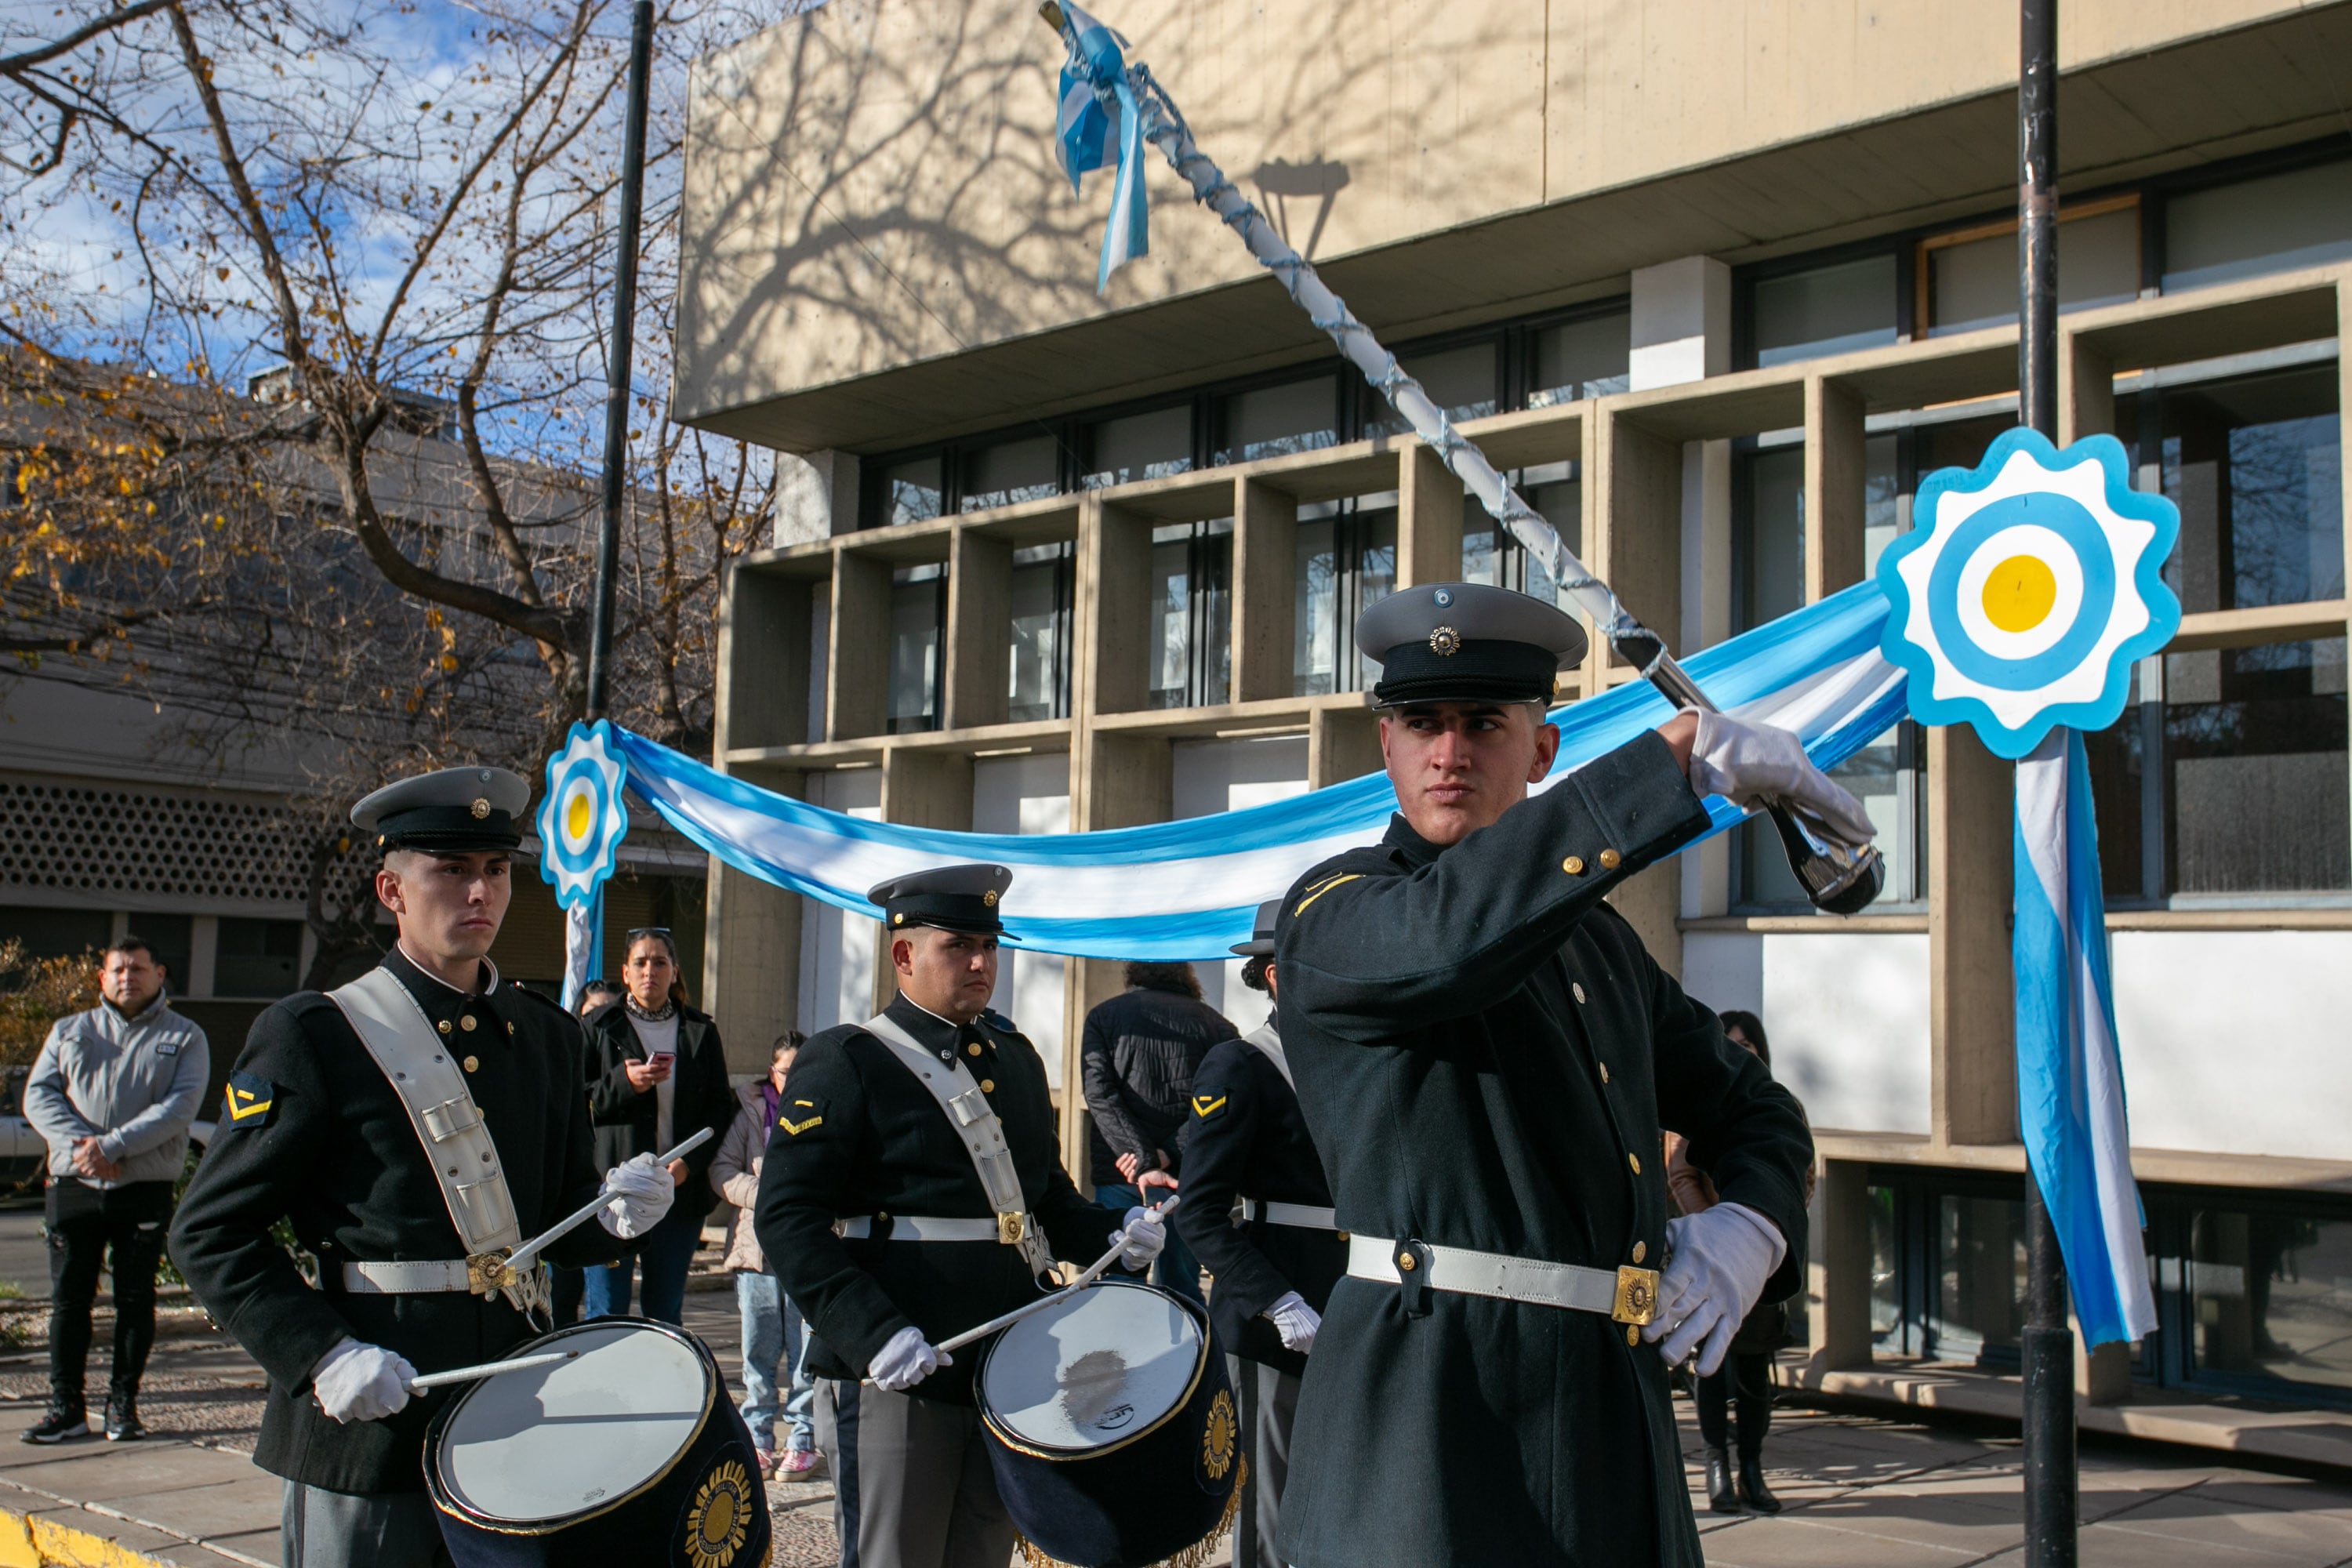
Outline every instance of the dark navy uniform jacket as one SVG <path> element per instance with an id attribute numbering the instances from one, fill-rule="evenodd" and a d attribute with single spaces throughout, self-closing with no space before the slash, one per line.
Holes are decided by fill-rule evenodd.
<path id="1" fill-rule="evenodd" d="M 1190 1122 L 1183 1134 L 1181 1200 L 1171 1218 L 1215 1281 L 1209 1303 L 1213 1324 L 1225 1351 L 1297 1376 L 1308 1357 L 1284 1347 L 1274 1324 L 1261 1314 L 1282 1296 L 1295 1290 L 1319 1314 L 1346 1268 L 1346 1245 L 1334 1233 L 1273 1224 L 1263 1217 L 1237 1225 L 1230 1219 L 1236 1198 L 1331 1207 L 1330 1191 L 1294 1090 L 1265 1052 L 1238 1038 L 1213 1047 L 1193 1077 Z"/>
<path id="2" fill-rule="evenodd" d="M 343 1262 L 461 1259 L 467 1255 L 407 1111 L 337 1006 L 321 994 L 307 991 L 275 1004 L 257 1020 L 232 1072 L 215 1133 L 173 1221 L 170 1252 L 200 1304 L 266 1369 L 269 1384 L 255 1462 L 278 1476 L 339 1492 L 420 1491 L 425 1426 L 455 1389 L 433 1390 L 386 1420 L 338 1424 L 320 1411 L 309 1381 L 315 1363 L 345 1335 L 397 1352 L 423 1373 L 496 1360 L 536 1332 L 506 1300 L 464 1294 L 347 1295 L 341 1287 Z M 445 1032 L 497 1147 L 523 1237 L 534 1236 L 595 1196 L 601 1176 L 593 1160 L 580 1026 L 558 1005 L 505 982 L 470 997 L 424 973 L 395 948 L 383 962 Z M 592 1218 L 549 1248 L 548 1261 L 572 1267 L 613 1261 L 624 1247 Z M 320 1287 L 310 1286 L 269 1229 L 282 1216 L 320 1265 Z"/>
<path id="3" fill-rule="evenodd" d="M 1811 1137 L 1795 1101 L 1752 1057 L 1726 1044 L 1714 1011 L 1684 993 L 1602 898 L 1617 882 L 1699 836 L 1707 820 L 1664 741 L 1650 733 L 1591 763 L 1447 849 L 1432 845 L 1397 817 L 1382 843 L 1349 851 L 1312 870 L 1289 894 L 1276 930 L 1285 1042 L 1307 1119 L 1331 1177 L 1339 1224 L 1354 1233 L 1598 1268 L 1661 1264 L 1670 1213 L 1660 1129 L 1682 1132 L 1722 1194 L 1778 1225 L 1789 1249 L 1764 1298 L 1785 1299 L 1801 1279 Z M 1302 1568 L 1533 1568 L 1696 1567 L 1701 1562 L 1661 1355 L 1605 1315 L 1434 1290 L 1412 1317 L 1396 1284 L 1346 1278 L 1335 1289 L 1304 1380 L 1282 1521 L 1283 1560 Z"/>
<path id="4" fill-rule="evenodd" d="M 880 1214 L 982 1219 L 994 1215 L 962 1140 L 932 1094 L 887 1047 L 858 1025 L 842 1025 L 814 1037 L 797 1056 L 762 1164 L 755 1223 L 760 1244 L 787 1296 L 801 1309 L 815 1335 L 809 1363 L 814 1375 L 856 1381 L 895 1333 L 912 1323 L 933 1343 L 1037 1298 L 1040 1290 L 1017 1247 L 998 1243 L 893 1240 L 883 1235 L 850 1241 L 834 1233 L 836 1218 Z M 1061 1163 L 1055 1123 L 1042 1061 L 1027 1038 L 993 1015 L 957 1028 L 900 995 L 885 1012 L 923 1047 L 962 1060 L 1000 1119 L 1027 1205 L 1056 1258 L 1090 1263 L 1106 1250 L 1125 1216 L 1079 1195 Z M 953 1363 L 909 1390 L 916 1395 L 968 1405 L 981 1344 L 953 1352 Z"/>

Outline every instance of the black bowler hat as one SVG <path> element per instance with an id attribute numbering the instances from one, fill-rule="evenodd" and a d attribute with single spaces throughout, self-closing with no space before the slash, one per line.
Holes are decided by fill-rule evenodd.
<path id="1" fill-rule="evenodd" d="M 1372 690 L 1376 704 L 1384 708 L 1438 701 L 1550 702 L 1557 672 L 1574 668 L 1583 659 L 1589 642 L 1580 624 L 1555 605 L 1507 588 L 1454 583 L 1423 585 L 1399 591 L 1377 602 L 1358 619 L 1354 638 L 1360 653 L 1381 665 L 1381 678 Z"/>
<path id="2" fill-rule="evenodd" d="M 442 770 L 387 784 L 365 796 L 351 810 L 352 823 L 373 837 L 379 850 L 407 849 L 442 855 L 517 848 L 521 841 L 515 821 L 527 811 L 530 787 L 520 775 L 500 767 L 471 767 Z"/>
<path id="3" fill-rule="evenodd" d="M 1283 900 L 1276 899 L 1260 904 L 1255 913 L 1252 938 L 1248 942 L 1233 945 L 1229 951 L 1242 957 L 1271 956 L 1276 951 L 1275 930 Z"/>
<path id="4" fill-rule="evenodd" d="M 887 880 L 870 889 L 866 897 L 883 910 L 886 928 L 894 931 L 925 925 L 963 933 L 1004 935 L 998 908 L 1014 875 L 1009 867 L 984 863 L 969 863 L 938 868 Z"/>

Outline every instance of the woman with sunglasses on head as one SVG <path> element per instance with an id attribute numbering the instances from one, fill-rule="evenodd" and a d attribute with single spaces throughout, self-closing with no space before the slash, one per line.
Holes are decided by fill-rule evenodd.
<path id="1" fill-rule="evenodd" d="M 661 1154 L 706 1127 L 714 1138 L 669 1167 L 677 1199 L 633 1254 L 609 1268 L 586 1270 L 583 1309 L 589 1318 L 630 1312 L 633 1276 L 642 1262 L 642 1315 L 675 1324 L 681 1321 L 685 1282 L 705 1219 L 718 1199 L 707 1178 L 709 1165 L 737 1109 L 721 1042 L 712 1018 L 687 1004 L 674 940 L 667 928 L 640 928 L 627 932 L 621 1001 L 603 1006 L 585 1020 L 590 1107 L 600 1156 L 613 1152 L 614 1163 L 637 1154 Z"/>

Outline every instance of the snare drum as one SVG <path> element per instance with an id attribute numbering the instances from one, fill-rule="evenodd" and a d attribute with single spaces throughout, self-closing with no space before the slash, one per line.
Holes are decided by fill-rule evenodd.
<path id="1" fill-rule="evenodd" d="M 1136 1280 L 1108 1279 L 1010 1327 L 984 1352 L 974 1382 L 1000 1494 L 1011 1518 L 1034 1552 L 1076 1568 L 1138 1568 L 1185 1553 L 1202 1558 L 1231 1522 L 1246 1473 L 1231 1387 L 1202 1310 L 1171 1293 Z"/>
<path id="2" fill-rule="evenodd" d="M 660 1321 L 614 1319 L 572 1326 L 509 1352 L 511 1357 L 558 1348 L 580 1352 L 572 1361 L 489 1376 L 469 1384 L 436 1415 L 428 1431 L 424 1468 L 445 1541 L 457 1568 L 541 1568 L 593 1562 L 689 1568 L 764 1568 L 770 1552 L 770 1517 L 751 1436 L 708 1349 L 692 1334 Z"/>

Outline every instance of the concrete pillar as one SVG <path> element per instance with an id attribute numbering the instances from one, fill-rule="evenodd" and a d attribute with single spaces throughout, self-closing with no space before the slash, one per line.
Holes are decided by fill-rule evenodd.
<path id="1" fill-rule="evenodd" d="M 1932 1068 L 1930 1128 L 1934 1142 L 1955 1144 L 2007 1143 L 2018 1137 L 2013 1038 L 2013 990 L 2009 926 L 2012 888 L 2013 766 L 1988 751 L 1967 726 L 1943 726 L 1927 730 L 1928 861 Z"/>
<path id="2" fill-rule="evenodd" d="M 1864 554 L 1866 457 L 1864 402 L 1858 391 L 1816 374 L 1805 382 L 1804 563 L 1808 604 L 1862 581 Z"/>
<path id="3" fill-rule="evenodd" d="M 1628 384 L 1635 391 L 1688 383 L 1729 372 L 1732 315 L 1730 268 L 1709 257 L 1692 256 L 1634 270 L 1631 277 L 1631 350 Z"/>
<path id="4" fill-rule="evenodd" d="M 1460 579 L 1465 495 L 1461 481 L 1447 470 L 1433 450 L 1415 439 L 1400 455 L 1399 527 L 1396 583 L 1399 588 Z"/>
<path id="5" fill-rule="evenodd" d="M 1088 728 L 1081 732 L 1073 768 L 1072 830 L 1087 831 L 1166 821 L 1172 814 L 1172 775 L 1170 741 L 1161 737 L 1107 733 Z M 1078 958 L 1066 963 L 1064 1067 L 1059 1106 L 1061 1142 L 1066 1166 L 1082 1188 L 1086 1185 L 1090 1122 L 1083 1097 L 1081 1069 L 1084 1019 L 1093 1006 L 1123 988 L 1123 964 L 1120 961 Z"/>
<path id="6" fill-rule="evenodd" d="M 943 730 L 1003 723 L 1008 716 L 1009 690 L 1006 649 L 1010 641 L 1013 544 L 967 527 L 958 527 L 951 545 L 945 649 Z"/>
<path id="7" fill-rule="evenodd" d="M 1872 1268 L 1867 1166 L 1860 1162 L 1826 1161 L 1813 1198 L 1807 1270 L 1810 1372 L 1816 1378 L 1824 1372 L 1867 1367 L 1872 1363 L 1871 1292 Z"/>
<path id="8" fill-rule="evenodd" d="M 1675 649 L 1685 656 L 1729 637 L 1732 625 L 1731 467 L 1728 440 L 1685 443 L 1682 449 L 1681 541 L 1681 618 Z M 1728 911 L 1733 837 L 1722 834 L 1678 856 L 1681 912 L 1685 917 L 1721 916 Z"/>
<path id="9" fill-rule="evenodd" d="M 1245 478 L 1236 482 L 1232 575 L 1232 697 L 1236 702 L 1285 698 L 1293 696 L 1297 501 L 1289 493 Z"/>
<path id="10" fill-rule="evenodd" d="M 1144 709 L 1150 691 L 1151 520 L 1090 500 L 1082 509 L 1075 616 L 1084 627 L 1077 639 L 1079 693 L 1076 710 L 1107 714 Z"/>
<path id="11" fill-rule="evenodd" d="M 878 735 L 886 731 L 888 697 L 891 570 L 887 560 L 845 550 L 837 555 L 829 609 L 825 739 L 835 741 Z"/>
<path id="12" fill-rule="evenodd" d="M 718 1024 L 730 1073 L 757 1075 L 766 1071 L 772 1040 L 796 1021 L 799 1007 L 802 901 L 797 895 L 729 867 L 713 857 L 706 883 L 703 1003 Z"/>
<path id="13" fill-rule="evenodd" d="M 1308 718 L 1307 788 L 1318 789 L 1383 769 L 1377 713 L 1368 710 L 1326 709 L 1314 710 Z"/>
<path id="14" fill-rule="evenodd" d="M 2063 447 L 2088 435 L 2115 432 L 2114 364 L 2112 358 L 2081 338 L 2067 332 L 2063 339 L 2060 369 L 2058 443 Z"/>
<path id="15" fill-rule="evenodd" d="M 822 540 L 835 534 L 853 531 L 857 526 L 859 464 L 856 456 L 833 450 L 821 450 L 806 454 L 773 453 L 777 483 L 772 511 L 772 546 L 781 548 Z"/>

